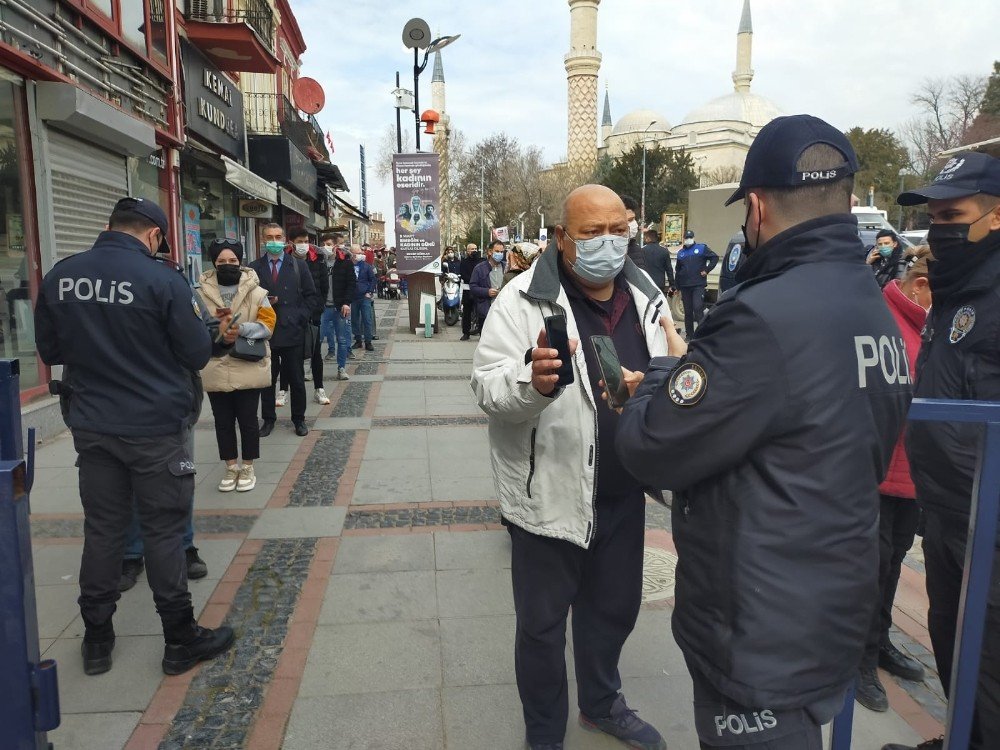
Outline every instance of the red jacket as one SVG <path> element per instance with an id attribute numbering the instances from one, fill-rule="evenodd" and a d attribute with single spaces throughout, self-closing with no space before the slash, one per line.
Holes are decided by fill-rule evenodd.
<path id="1" fill-rule="evenodd" d="M 906 346 L 911 382 L 915 381 L 915 369 L 921 343 L 921 332 L 924 327 L 927 315 L 925 310 L 902 293 L 899 280 L 893 280 L 884 287 L 883 294 L 889 308 L 899 327 Z M 915 490 L 904 445 L 904 436 L 901 435 L 894 451 L 886 478 L 879 488 L 881 494 L 902 498 L 915 499 Z"/>

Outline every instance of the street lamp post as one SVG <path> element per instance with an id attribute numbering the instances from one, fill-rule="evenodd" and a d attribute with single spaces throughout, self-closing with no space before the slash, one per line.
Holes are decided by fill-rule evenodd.
<path id="1" fill-rule="evenodd" d="M 646 173 L 646 166 L 648 137 L 646 137 L 649 130 L 657 121 L 653 120 L 643 131 L 643 139 L 642 143 L 643 147 L 642 160 L 642 183 L 640 209 L 640 225 L 645 230 L 646 185 L 647 180 Z"/>
<path id="2" fill-rule="evenodd" d="M 904 191 L 904 177 L 907 173 L 907 169 L 903 167 L 899 169 L 898 174 L 900 182 L 899 187 L 899 195 Z M 898 210 L 897 231 L 903 232 L 903 228 L 902 224 L 903 220 L 903 207 L 900 203 Z"/>
<path id="3" fill-rule="evenodd" d="M 457 40 L 462 35 L 452 35 L 442 36 L 430 41 L 430 29 L 425 20 L 418 18 L 413 18 L 407 23 L 403 31 L 403 41 L 405 46 L 413 49 L 414 62 L 413 69 L 414 88 L 415 140 L 416 151 L 420 151 L 420 142 L 421 114 L 419 106 L 419 76 L 425 70 L 428 63 L 430 54 L 440 50 Z M 420 50 L 424 50 L 424 56 L 422 62 L 419 56 Z"/>

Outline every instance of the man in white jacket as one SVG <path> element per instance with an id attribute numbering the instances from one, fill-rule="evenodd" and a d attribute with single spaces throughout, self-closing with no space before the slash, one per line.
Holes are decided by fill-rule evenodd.
<path id="1" fill-rule="evenodd" d="M 568 714 L 568 690 L 564 652 L 568 610 L 573 607 L 573 639 L 581 724 L 587 729 L 608 733 L 641 750 L 660 750 L 666 746 L 658 731 L 627 708 L 617 668 L 621 650 L 636 621 L 641 601 L 645 503 L 643 488 L 623 467 L 613 448 L 618 417 L 601 398 L 600 376 L 590 336 L 611 336 L 625 368 L 645 371 L 651 356 L 664 355 L 668 348 L 660 314 L 667 315 L 664 298 L 648 276 L 626 259 L 629 229 L 623 203 L 612 190 L 589 184 L 574 191 L 565 202 L 563 224 L 555 229 L 555 243 L 526 271 L 507 284 L 495 299 L 475 353 L 472 385 L 481 408 L 488 415 L 493 470 L 501 510 L 512 539 L 512 577 L 517 622 L 515 666 L 529 746 L 534 750 L 562 749 Z M 566 315 L 575 382 L 560 388 L 555 372 L 561 364 L 543 332 L 545 316 Z"/>

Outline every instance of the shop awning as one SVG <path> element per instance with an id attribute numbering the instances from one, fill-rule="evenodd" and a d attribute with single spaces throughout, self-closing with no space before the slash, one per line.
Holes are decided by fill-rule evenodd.
<path id="1" fill-rule="evenodd" d="M 226 181 L 254 198 L 276 205 L 278 204 L 278 190 L 276 185 L 268 181 L 229 158 L 223 155 L 221 160 L 225 163 L 226 175 Z"/>
<path id="2" fill-rule="evenodd" d="M 314 162 L 318 180 L 333 189 L 347 192 L 349 189 L 346 182 L 338 166 L 330 163 L 322 162 Z"/>
<path id="3" fill-rule="evenodd" d="M 280 204 L 287 208 L 304 217 L 310 217 L 314 213 L 308 203 L 294 195 L 288 190 L 284 188 L 280 188 L 279 194 Z"/>
<path id="4" fill-rule="evenodd" d="M 355 206 L 338 195 L 330 193 L 330 195 L 340 207 L 342 212 L 350 218 L 358 220 L 366 224 L 370 224 L 370 219 L 368 215 Z"/>

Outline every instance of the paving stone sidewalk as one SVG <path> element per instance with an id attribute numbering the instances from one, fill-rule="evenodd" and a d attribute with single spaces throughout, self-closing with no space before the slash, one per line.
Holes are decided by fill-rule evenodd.
<path id="1" fill-rule="evenodd" d="M 326 382 L 333 403 L 325 408 L 309 402 L 310 436 L 294 437 L 285 407 L 275 432 L 263 441 L 257 488 L 249 493 L 218 493 L 221 474 L 208 406 L 196 432 L 196 542 L 209 566 L 209 577 L 190 585 L 202 623 L 212 626 L 225 621 L 237 628 L 238 645 L 225 656 L 180 678 L 161 675 L 162 638 L 145 578 L 122 598 L 115 624 L 119 636 L 113 671 L 100 677 L 83 676 L 79 653 L 82 628 L 76 603 L 82 525 L 71 442 L 64 436 L 40 447 L 32 507 L 39 618 L 44 656 L 58 659 L 64 724 L 49 736 L 57 750 L 250 749 L 506 750 L 523 747 L 523 725 L 513 669 L 514 624 L 508 538 L 499 521 L 490 468 L 486 427 L 467 382 L 476 341 L 459 342 L 459 330 L 446 328 L 429 340 L 407 332 L 407 302 L 377 301 L 377 349 L 349 362 L 349 383 Z M 675 558 L 667 510 L 651 503 L 647 513 L 645 604 L 621 660 L 624 693 L 643 717 L 660 727 L 672 749 L 695 748 L 689 677 L 669 631 Z M 854 748 L 875 750 L 888 741 L 917 742 L 932 731 L 941 705 L 932 681 L 909 691 L 889 680 L 893 711 L 879 715 L 857 708 Z M 920 573 L 909 567 L 901 583 L 898 643 L 926 658 L 926 629 L 921 627 Z M 566 748 L 592 750 L 623 747 L 607 738 L 582 732 L 571 713 Z M 566 648 L 571 694 L 576 694 L 571 644 Z"/>

